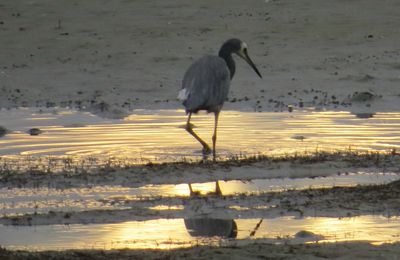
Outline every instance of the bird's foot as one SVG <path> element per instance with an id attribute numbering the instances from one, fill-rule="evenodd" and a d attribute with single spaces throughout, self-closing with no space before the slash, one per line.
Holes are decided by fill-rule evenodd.
<path id="1" fill-rule="evenodd" d="M 211 154 L 211 150 L 210 147 L 206 146 L 204 146 L 202 150 L 203 155 L 207 155 Z"/>

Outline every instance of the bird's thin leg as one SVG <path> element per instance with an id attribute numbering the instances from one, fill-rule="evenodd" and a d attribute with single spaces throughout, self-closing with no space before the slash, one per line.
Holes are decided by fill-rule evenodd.
<path id="1" fill-rule="evenodd" d="M 216 159 L 216 146 L 217 132 L 218 120 L 219 116 L 219 112 L 215 112 L 215 114 L 214 131 L 212 138 L 213 144 L 213 161 L 217 160 Z"/>
<path id="2" fill-rule="evenodd" d="M 190 121 L 192 113 L 189 113 L 188 118 L 186 125 L 186 131 L 190 133 L 203 147 L 203 154 L 209 154 L 210 152 L 210 148 L 208 144 L 204 141 L 194 132 L 190 123 Z"/>
<path id="3" fill-rule="evenodd" d="M 191 183 L 188 183 L 190 193 L 190 197 L 191 197 L 195 194 L 192 187 Z"/>
<path id="4" fill-rule="evenodd" d="M 222 196 L 222 191 L 219 184 L 219 181 L 216 181 L 216 187 L 215 191 L 216 195 L 221 196 Z"/>

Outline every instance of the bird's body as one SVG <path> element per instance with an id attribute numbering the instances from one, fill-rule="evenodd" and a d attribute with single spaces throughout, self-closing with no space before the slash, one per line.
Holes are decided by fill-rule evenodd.
<path id="1" fill-rule="evenodd" d="M 232 55 L 234 53 L 246 60 L 259 76 L 261 76 L 254 64 L 249 57 L 247 51 L 247 45 L 239 39 L 230 39 L 224 43 L 220 49 L 218 56 L 207 55 L 195 61 L 188 69 L 184 75 L 182 83 L 182 89 L 179 93 L 178 98 L 183 102 L 188 118 L 186 126 L 186 130 L 202 144 L 203 148 L 203 154 L 209 153 L 210 149 L 207 143 L 202 140 L 193 130 L 190 121 L 192 113 L 196 113 L 201 110 L 205 110 L 210 113 L 213 112 L 215 116 L 215 122 L 214 133 L 212 138 L 213 142 L 213 158 L 215 161 L 215 149 L 219 114 L 228 95 L 231 81 L 235 73 L 235 64 Z"/>
<path id="2" fill-rule="evenodd" d="M 221 57 L 215 56 L 207 55 L 194 62 L 185 73 L 182 84 L 183 88 L 180 93 L 184 105 L 186 109 L 186 113 L 196 113 L 200 110 L 205 110 L 208 112 L 216 112 L 220 111 L 228 94 L 230 85 L 230 73 L 225 61 Z"/>

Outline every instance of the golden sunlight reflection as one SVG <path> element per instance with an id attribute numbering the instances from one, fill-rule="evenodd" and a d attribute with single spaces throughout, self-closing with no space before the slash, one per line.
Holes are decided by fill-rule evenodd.
<path id="1" fill-rule="evenodd" d="M 184 228 L 183 230 L 183 219 L 158 219 L 158 220 L 138 222 L 127 222 L 123 224 L 117 225 L 117 228 L 112 228 L 106 234 L 109 238 L 101 239 L 106 240 L 113 241 L 113 243 L 118 243 L 118 246 L 130 248 L 151 248 L 155 247 L 159 249 L 171 249 L 184 246 L 190 246 L 190 236 Z"/>
<path id="2" fill-rule="evenodd" d="M 120 210 L 129 208 L 131 202 L 139 201 L 143 199 L 155 199 L 159 204 L 152 204 L 149 208 L 155 210 L 182 210 L 184 205 L 180 199 L 172 201 L 168 203 L 163 203 L 159 198 L 182 198 L 190 196 L 189 184 L 166 184 L 154 185 L 135 187 L 111 186 L 93 186 L 89 188 L 67 188 L 61 189 L 45 187 L 39 187 L 34 189 L 28 188 L 0 188 L 0 213 L 4 216 L 12 216 L 37 213 L 46 213 L 50 211 L 69 210 L 75 212 L 102 209 Z M 338 175 L 325 177 L 305 178 L 287 178 L 265 179 L 256 179 L 244 182 L 235 180 L 227 181 L 218 181 L 221 193 L 224 196 L 235 195 L 258 194 L 268 192 L 279 192 L 287 190 L 297 190 L 315 188 L 346 187 L 350 186 L 387 183 L 400 179 L 400 175 L 395 173 L 379 173 L 374 172 L 368 173 L 363 173 L 359 173 Z M 196 195 L 209 195 L 216 192 L 216 182 L 208 182 L 206 183 L 191 183 L 193 191 Z M 254 205 L 255 209 L 260 209 L 272 206 L 271 205 Z M 232 206 L 231 209 L 240 210 L 248 210 L 248 208 Z"/>
<path id="3" fill-rule="evenodd" d="M 350 241 L 366 241 L 377 244 L 382 243 L 392 243 L 400 241 L 400 217 L 391 217 L 389 218 L 381 216 L 359 216 L 361 217 L 341 218 L 324 218 L 324 217 L 296 219 L 291 217 L 286 217 L 274 219 L 269 219 L 264 221 L 261 228 L 268 230 L 268 237 L 294 237 L 297 232 L 302 231 L 307 231 L 323 237 L 324 238 L 318 240 L 329 242 Z M 245 219 L 249 229 L 251 226 Z M 238 220 L 238 225 L 240 225 L 242 220 Z"/>
<path id="4" fill-rule="evenodd" d="M 14 227 L 10 226 L 0 226 L 0 244 L 7 248 L 19 248 L 40 250 L 82 248 L 114 249 L 119 248 L 149 248 L 168 249 L 206 244 L 220 245 L 229 243 L 233 239 L 254 239 L 258 238 L 269 239 L 273 243 L 282 243 L 289 240 L 300 243 L 322 241 L 326 242 L 349 241 L 367 241 L 374 244 L 400 242 L 400 217 L 387 218 L 382 216 L 360 216 L 351 218 L 330 218 L 326 217 L 304 218 L 283 217 L 270 219 L 211 219 L 207 218 L 183 219 L 162 219 L 142 221 L 133 221 L 111 224 L 103 224 L 59 226 Z M 302 232 L 307 235 L 298 236 Z"/>
<path id="5" fill-rule="evenodd" d="M 1 111 L 0 120 L 4 126 L 13 131 L 0 139 L 0 156 L 50 156 L 99 157 L 143 160 L 173 161 L 182 158 L 201 159 L 201 146 L 182 128 L 187 118 L 182 110 L 160 110 L 154 111 L 138 110 L 132 115 L 122 120 L 100 118 L 85 112 L 59 110 L 57 114 L 52 111 L 35 114 L 33 109 Z M 265 153 L 269 155 L 299 152 L 311 152 L 317 149 L 330 151 L 347 149 L 360 150 L 377 150 L 400 149 L 400 113 L 377 113 L 371 118 L 359 118 L 348 112 L 318 112 L 302 111 L 273 113 L 269 112 L 256 113 L 250 112 L 222 111 L 218 136 L 218 155 L 222 157 L 231 155 Z M 195 129 L 206 141 L 211 142 L 213 123 L 213 116 L 206 114 L 200 114 L 193 118 Z M 26 132 L 31 128 L 40 128 L 44 132 L 37 136 L 31 136 Z"/>
<path id="6" fill-rule="evenodd" d="M 194 192 L 199 194 L 202 195 L 206 195 L 211 193 L 215 193 L 216 191 L 216 182 L 209 182 L 205 183 L 199 183 L 191 184 L 192 188 Z M 189 187 L 188 184 L 187 186 Z"/>

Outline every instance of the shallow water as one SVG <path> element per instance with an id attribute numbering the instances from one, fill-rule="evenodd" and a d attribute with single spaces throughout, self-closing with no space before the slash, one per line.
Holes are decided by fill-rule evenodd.
<path id="1" fill-rule="evenodd" d="M 197 160 L 201 158 L 200 146 L 182 127 L 186 119 L 182 110 L 149 111 L 141 110 L 122 120 L 103 119 L 90 113 L 58 109 L 40 111 L 36 109 L 0 110 L 0 124 L 12 131 L 0 139 L 0 168 L 5 169 L 66 169 L 98 167 L 102 165 L 142 163 L 148 161 L 175 161 L 185 158 Z M 295 236 L 297 232 L 306 230 L 319 236 L 306 235 L 299 240 L 310 241 L 320 240 L 329 241 L 365 240 L 376 243 L 400 241 L 400 217 L 387 218 L 376 216 L 362 216 L 348 219 L 326 218 L 302 218 L 298 219 L 287 217 L 272 219 L 201 220 L 164 219 L 106 224 L 49 225 L 30 227 L 0 226 L 0 245 L 10 248 L 47 249 L 90 248 L 170 248 L 190 246 L 198 244 L 217 244 L 230 243 L 231 239 L 266 238 L 278 243 Z M 342 149 L 365 150 L 378 150 L 398 149 L 400 142 L 400 113 L 379 113 L 372 115 L 356 115 L 346 112 L 323 112 L 295 111 L 291 113 L 259 113 L 223 111 L 220 122 L 218 142 L 218 154 L 221 158 L 239 154 L 250 155 L 258 153 L 273 155 Z M 31 188 L 0 188 L 0 215 L 11 216 L 33 213 L 47 213 L 51 211 L 88 211 L 98 209 L 125 209 L 131 207 L 124 202 L 146 198 L 169 197 L 188 197 L 190 193 L 188 184 L 172 185 L 148 185 L 140 187 L 102 186 L 57 189 L 49 187 Z M 285 190 L 387 183 L 400 178 L 398 173 L 356 172 L 336 176 L 292 179 L 284 178 L 243 181 L 218 181 L 224 195 L 278 192 Z M 211 141 L 213 115 L 202 114 L 194 117 L 195 130 L 206 140 Z M 192 183 L 193 190 L 205 194 L 215 191 L 215 183 Z M 183 205 L 165 205 L 162 200 L 149 206 L 162 211 L 164 207 L 182 209 Z M 44 133 L 32 137 L 26 132 L 32 128 L 40 128 Z"/>
<path id="2" fill-rule="evenodd" d="M 115 163 L 156 161 L 174 161 L 184 158 L 201 159 L 201 147 L 183 128 L 186 118 L 182 110 L 135 110 L 133 114 L 122 120 L 103 119 L 90 113 L 60 109 L 44 110 L 26 109 L 0 110 L 0 124 L 13 132 L 0 138 L 0 154 L 3 165 L 7 162 L 10 168 L 14 164 L 20 167 L 39 164 L 58 164 L 58 167 L 67 167 L 72 161 L 79 166 L 78 162 L 91 164 L 90 157 L 93 164 L 116 162 Z M 218 133 L 217 149 L 219 157 L 241 154 L 247 155 L 262 153 L 270 155 L 296 152 L 300 153 L 326 150 L 330 151 L 347 149 L 360 150 L 379 150 L 398 149 L 400 145 L 400 113 L 377 113 L 366 118 L 346 112 L 316 112 L 310 111 L 278 112 L 250 112 L 222 111 Z M 192 121 L 196 126 L 195 130 L 210 144 L 213 125 L 213 115 L 200 114 L 193 117 Z M 26 133 L 30 128 L 40 128 L 44 133 L 33 137 Z M 56 156 L 68 156 L 70 160 L 55 161 Z M 44 160 L 52 155 L 53 162 Z M 21 158 L 26 161 L 21 166 Z M 39 155 L 42 161 L 36 159 Z"/>
<path id="3" fill-rule="evenodd" d="M 140 200 L 144 198 L 175 197 L 190 197 L 190 192 L 188 184 L 165 185 L 148 185 L 136 188 L 132 188 L 117 186 L 98 186 L 79 188 L 72 188 L 58 189 L 42 187 L 40 188 L 0 188 L 0 215 L 9 216 L 38 213 L 46 213 L 50 211 L 77 211 L 103 209 L 125 209 L 131 207 L 125 202 Z M 326 177 L 302 178 L 291 179 L 289 178 L 265 179 L 257 179 L 249 181 L 241 181 L 235 180 L 218 182 L 223 195 L 254 194 L 258 194 L 268 192 L 279 192 L 289 190 L 314 189 L 318 188 L 347 187 L 358 185 L 379 184 L 388 183 L 400 179 L 400 174 L 393 173 L 359 172 Z M 215 182 L 208 182 L 206 183 L 195 183 L 191 184 L 194 191 L 203 194 L 207 194 L 211 192 L 215 192 Z M 175 205 L 180 208 L 183 205 Z"/>
<path id="4" fill-rule="evenodd" d="M 163 219 L 144 221 L 133 221 L 114 224 L 97 224 L 87 225 L 77 224 L 65 226 L 59 225 L 25 227 L 4 226 L 0 225 L 0 244 L 6 248 L 15 249 L 56 250 L 76 248 L 95 249 L 130 248 L 152 248 L 167 249 L 192 246 L 200 244 L 208 244 L 221 245 L 231 243 L 236 239 L 252 239 L 259 238 L 268 239 L 276 243 L 283 243 L 289 239 L 295 238 L 294 242 L 325 241 L 329 242 L 362 240 L 377 244 L 400 242 L 400 217 L 394 217 L 388 218 L 380 216 L 361 216 L 350 218 L 329 218 L 325 217 L 311 218 L 302 218 L 284 217 L 272 219 L 187 219 Z M 259 229 L 255 228 L 259 223 Z"/>

